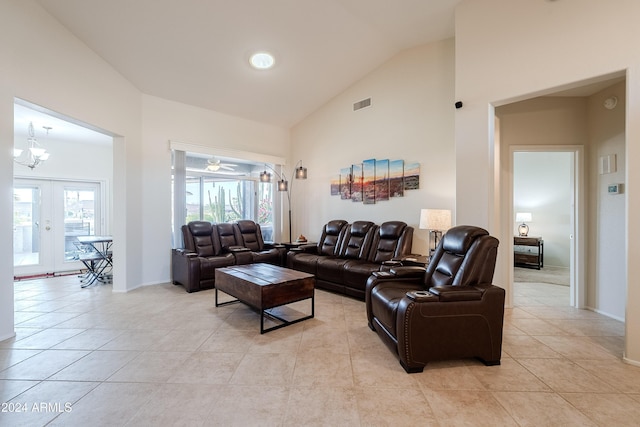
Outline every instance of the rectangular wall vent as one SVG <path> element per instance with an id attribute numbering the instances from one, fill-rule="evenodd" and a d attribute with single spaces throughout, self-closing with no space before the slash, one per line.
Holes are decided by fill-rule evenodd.
<path id="1" fill-rule="evenodd" d="M 357 102 L 353 104 L 353 110 L 356 111 L 363 108 L 368 107 L 371 105 L 371 98 L 368 98 L 361 101 Z"/>

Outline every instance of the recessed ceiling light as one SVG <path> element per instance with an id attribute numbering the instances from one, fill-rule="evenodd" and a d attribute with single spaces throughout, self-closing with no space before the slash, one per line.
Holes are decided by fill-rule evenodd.
<path id="1" fill-rule="evenodd" d="M 252 67 L 259 70 L 264 70 L 269 69 L 273 67 L 275 63 L 275 59 L 270 53 L 266 52 L 258 52 L 251 56 L 249 61 Z"/>

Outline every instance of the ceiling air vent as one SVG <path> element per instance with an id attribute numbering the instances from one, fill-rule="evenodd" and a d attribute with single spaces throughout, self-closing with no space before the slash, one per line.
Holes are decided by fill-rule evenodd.
<path id="1" fill-rule="evenodd" d="M 357 102 L 353 104 L 353 110 L 356 111 L 366 107 L 369 107 L 371 104 L 371 98 L 368 98 L 361 101 Z"/>

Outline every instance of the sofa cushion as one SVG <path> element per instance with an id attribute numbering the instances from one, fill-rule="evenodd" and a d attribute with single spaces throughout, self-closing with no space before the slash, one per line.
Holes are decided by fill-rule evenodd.
<path id="1" fill-rule="evenodd" d="M 243 246 L 250 249 L 251 251 L 258 252 L 264 250 L 264 244 L 262 241 L 262 237 L 260 232 L 259 227 L 254 221 L 248 220 L 237 220 L 237 226 L 241 236 Z"/>
<path id="2" fill-rule="evenodd" d="M 455 254 L 461 255 L 466 254 L 473 242 L 480 236 L 490 234 L 485 230 L 480 228 L 468 226 L 459 226 L 451 229 L 443 236 L 442 243 L 444 251 Z"/>
<path id="3" fill-rule="evenodd" d="M 376 227 L 373 222 L 365 221 L 356 221 L 348 227 L 341 247 L 339 256 L 342 258 L 351 259 L 365 259 L 368 257 Z"/>
<path id="4" fill-rule="evenodd" d="M 367 280 L 372 273 L 380 271 L 381 267 L 381 264 L 360 260 L 350 260 L 344 264 L 342 278 L 343 284 L 349 287 L 364 291 L 365 289 Z"/>
<path id="5" fill-rule="evenodd" d="M 207 257 L 216 255 L 216 254 L 213 242 L 213 228 L 211 223 L 204 221 L 189 222 L 188 227 L 193 239 L 193 250 L 200 256 Z"/>
<path id="6" fill-rule="evenodd" d="M 275 248 L 270 249 L 257 252 L 252 252 L 253 261 L 251 262 L 258 263 L 268 263 L 273 264 L 280 265 L 282 261 L 282 252 Z"/>
<path id="7" fill-rule="evenodd" d="M 381 263 L 411 252 L 413 229 L 405 223 L 401 221 L 389 221 L 380 225 L 379 229 L 374 239 L 371 252 L 369 259 L 372 262 Z"/>
<path id="8" fill-rule="evenodd" d="M 396 324 L 398 304 L 406 295 L 407 291 L 412 290 L 424 290 L 419 284 L 410 284 L 399 286 L 397 282 L 382 282 L 373 288 L 370 295 L 371 301 L 371 310 L 378 322 L 395 337 L 397 337 L 397 331 Z"/>
<path id="9" fill-rule="evenodd" d="M 304 272 L 315 275 L 317 274 L 317 264 L 318 260 L 321 256 L 317 254 L 313 253 L 295 252 L 289 252 L 287 255 L 287 266 L 288 268 Z"/>
<path id="10" fill-rule="evenodd" d="M 321 238 L 318 244 L 318 254 L 329 256 L 336 255 L 339 250 L 339 245 L 344 232 L 344 228 L 347 223 L 343 220 L 333 220 L 325 225 Z"/>
<path id="11" fill-rule="evenodd" d="M 210 257 L 206 258 L 204 257 L 200 259 L 200 276 L 202 280 L 211 279 L 215 278 L 215 269 L 228 266 L 235 264 L 235 257 L 231 254 L 219 255 L 221 256 Z"/>
<path id="12" fill-rule="evenodd" d="M 215 224 L 219 237 L 219 239 L 223 252 L 229 252 L 231 248 L 235 247 L 242 246 L 237 240 L 236 235 L 233 224 L 229 223 L 219 223 Z"/>
<path id="13" fill-rule="evenodd" d="M 343 282 L 343 266 L 348 260 L 343 258 L 331 257 L 319 257 L 317 261 L 317 269 L 316 274 L 317 278 L 325 281 L 334 282 L 342 284 Z"/>

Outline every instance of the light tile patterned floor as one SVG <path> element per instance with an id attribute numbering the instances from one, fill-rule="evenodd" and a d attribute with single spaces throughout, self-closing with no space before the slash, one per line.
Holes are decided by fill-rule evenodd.
<path id="1" fill-rule="evenodd" d="M 422 374 L 406 374 L 395 357 L 367 326 L 363 302 L 317 290 L 316 318 L 260 336 L 257 315 L 240 303 L 215 309 L 213 290 L 190 294 L 171 284 L 147 287 L 125 294 L 113 294 L 109 285 L 81 289 L 73 276 L 15 283 L 17 338 L 0 342 L 0 401 L 7 412 L 0 412 L 0 425 L 14 426 L 223 425 L 326 425 L 541 426 L 638 425 L 640 418 L 640 369 L 621 362 L 624 324 L 592 312 L 568 308 L 568 287 L 537 283 L 517 284 L 515 291 L 516 308 L 506 310 L 502 365 L 488 368 L 473 359 L 431 363 Z"/>

